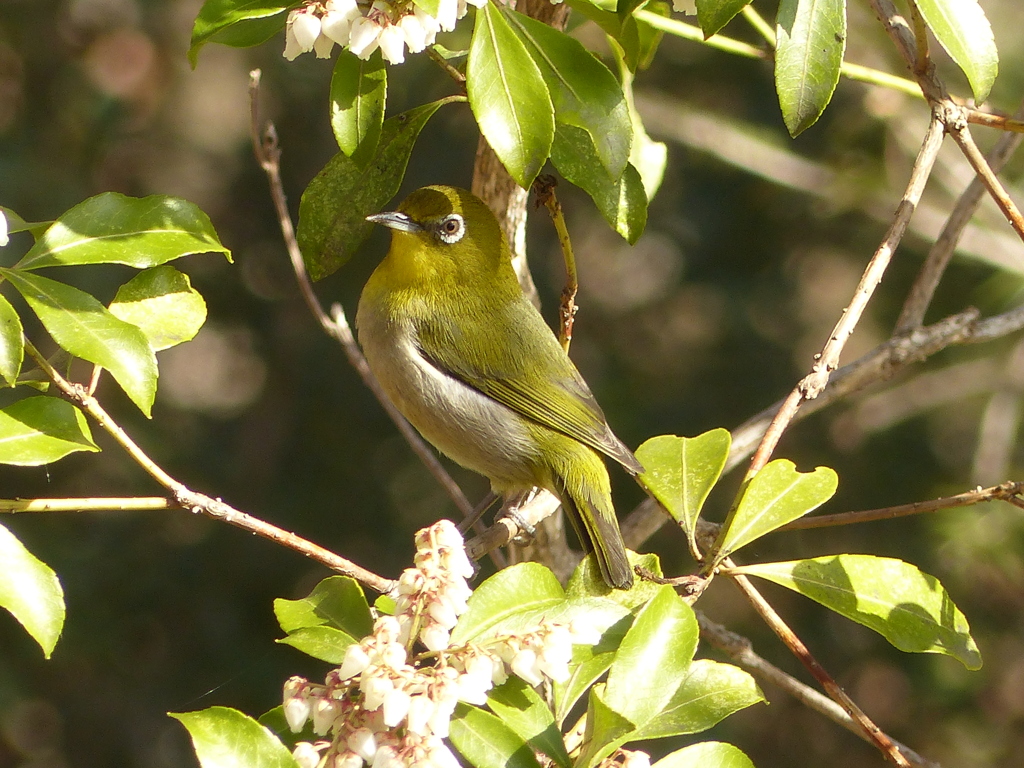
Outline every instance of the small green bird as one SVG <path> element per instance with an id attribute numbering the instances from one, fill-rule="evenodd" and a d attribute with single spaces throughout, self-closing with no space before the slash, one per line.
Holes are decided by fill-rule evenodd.
<path id="1" fill-rule="evenodd" d="M 584 547 L 594 551 L 607 584 L 624 590 L 633 584 L 633 576 L 613 507 L 608 473 L 600 454 L 609 455 L 634 475 L 644 470 L 633 454 L 612 432 L 591 391 L 543 319 L 523 293 L 513 269 L 507 242 L 495 217 L 484 202 L 464 189 L 433 185 L 414 192 L 396 210 L 367 217 L 393 230 L 390 249 L 363 289 L 357 312 L 358 337 L 371 369 L 392 401 L 426 440 L 461 465 L 488 477 L 494 491 L 507 497 L 535 486 L 551 490 L 561 501 Z"/>

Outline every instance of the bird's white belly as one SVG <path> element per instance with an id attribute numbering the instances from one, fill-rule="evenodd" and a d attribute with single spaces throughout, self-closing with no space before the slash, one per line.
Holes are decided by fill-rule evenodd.
<path id="1" fill-rule="evenodd" d="M 439 450 L 461 465 L 488 477 L 497 492 L 526 488 L 543 481 L 537 475 L 538 447 L 522 418 L 510 409 L 436 367 L 422 355 L 409 330 L 396 328 L 384 329 L 368 318 L 362 316 L 359 333 L 369 365 L 389 397 L 414 427 Z M 387 340 L 379 336 L 387 332 Z"/>

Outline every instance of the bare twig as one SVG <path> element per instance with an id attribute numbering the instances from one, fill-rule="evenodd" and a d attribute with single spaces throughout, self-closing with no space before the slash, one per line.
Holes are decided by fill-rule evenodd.
<path id="1" fill-rule="evenodd" d="M 142 469 L 169 491 L 175 505 L 226 522 L 296 551 L 341 574 L 351 576 L 377 592 L 388 593 L 397 582 L 386 579 L 299 536 L 235 509 L 222 501 L 194 491 L 168 474 L 151 459 L 105 411 L 84 386 L 68 381 L 53 367 L 26 338 L 25 350 L 37 363 L 64 398 L 83 411 L 101 426 Z"/>
<path id="2" fill-rule="evenodd" d="M 566 268 L 566 284 L 561 294 L 559 339 L 564 350 L 568 353 L 572 338 L 574 320 L 578 309 L 575 301 L 578 290 L 578 276 L 575 258 L 563 211 L 555 193 L 556 180 L 550 176 L 540 176 L 533 184 L 538 203 L 547 208 L 556 231 Z"/>
<path id="3" fill-rule="evenodd" d="M 1021 133 L 1024 132 L 1024 117 L 1021 117 L 1019 113 L 1013 117 L 986 112 L 976 109 L 972 109 L 968 108 L 966 112 L 968 124 L 969 123 L 1000 129 L 1005 131 Z"/>
<path id="4" fill-rule="evenodd" d="M 977 209 L 985 189 L 980 177 L 976 175 L 957 201 L 944 226 L 941 233 L 933 245 L 907 297 L 896 325 L 895 334 L 903 333 L 921 325 L 939 283 L 950 261 L 961 236 Z M 1023 134 L 1007 133 L 1002 136 L 989 154 L 988 161 L 993 171 L 997 172 L 1003 168 L 1024 139 Z M 1024 117 L 1024 105 L 1017 112 L 1018 116 Z"/>
<path id="5" fill-rule="evenodd" d="M 1013 502 L 1015 498 L 1019 501 L 1024 488 L 1024 482 L 1009 481 L 987 488 L 975 490 L 948 497 L 876 509 L 805 517 L 782 526 L 778 531 L 818 528 L 891 519 L 918 514 L 928 513 L 998 500 Z"/>
<path id="6" fill-rule="evenodd" d="M 388 414 L 412 449 L 452 499 L 464 517 L 471 515 L 474 507 L 431 450 L 390 401 L 371 372 L 353 335 L 342 308 L 336 304 L 332 307 L 333 320 L 324 311 L 314 290 L 297 242 L 280 175 L 280 162 L 281 152 L 273 124 L 268 123 L 265 129 L 261 128 L 258 104 L 260 70 L 250 72 L 250 125 L 253 148 L 257 159 L 267 176 L 273 201 L 284 240 L 300 291 L 308 308 L 326 333 L 340 343 L 349 361 Z"/>
<path id="7" fill-rule="evenodd" d="M 889 736 L 876 725 L 842 689 L 813 656 L 804 644 L 753 586 L 747 578 L 740 574 L 732 574 L 731 578 L 758 613 L 790 650 L 822 685 L 831 698 L 837 702 L 850 716 L 869 741 L 875 745 L 894 765 L 909 768 L 909 763 Z M 732 563 L 728 558 L 724 561 L 727 567 L 732 567 Z"/>
<path id="8" fill-rule="evenodd" d="M 846 711 L 832 700 L 773 665 L 754 651 L 750 640 L 729 630 L 706 617 L 701 611 L 695 611 L 702 639 L 760 680 L 770 682 L 791 695 L 806 706 L 857 735 L 866 741 L 870 741 L 867 736 Z M 893 742 L 910 764 L 918 768 L 939 768 L 938 764 L 923 757 L 908 747 L 894 740 Z"/>
<path id="9" fill-rule="evenodd" d="M 93 498 L 23 499 L 0 499 L 0 513 L 27 513 L 81 511 L 149 511 L 173 509 L 182 509 L 181 505 L 166 497 L 91 497 Z"/>
<path id="10" fill-rule="evenodd" d="M 804 401 L 816 399 L 824 390 L 846 344 L 882 277 L 918 203 L 942 141 L 943 134 L 942 121 L 934 113 L 907 186 L 889 230 L 872 257 L 857 287 L 853 299 L 838 322 L 809 374 L 796 386 L 775 414 L 756 451 L 746 474 L 747 479 L 753 477 L 768 461 L 783 433 Z"/>
<path id="11" fill-rule="evenodd" d="M 960 119 L 947 123 L 947 129 L 950 135 L 957 144 L 1008 221 L 1020 237 L 1024 240 L 1024 216 L 1009 195 L 982 153 L 975 143 L 967 125 L 966 120 L 961 111 Z"/>

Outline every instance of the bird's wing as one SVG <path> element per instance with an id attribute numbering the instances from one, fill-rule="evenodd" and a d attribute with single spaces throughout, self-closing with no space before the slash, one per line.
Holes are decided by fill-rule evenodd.
<path id="1" fill-rule="evenodd" d="M 611 431 L 600 408 L 586 384 L 549 329 L 531 307 L 526 309 L 514 306 L 506 308 L 506 324 L 491 318 L 466 321 L 456 324 L 433 318 L 417 323 L 418 344 L 425 357 L 441 370 L 537 423 L 573 438 L 614 459 L 632 473 L 642 472 L 643 468 L 632 453 Z M 531 360 L 514 353 L 512 349 L 529 349 Z M 521 337 L 510 345 L 505 329 Z M 488 349 L 486 362 L 475 350 Z M 528 375 L 535 370 L 545 371 L 547 375 Z M 467 344 L 467 337 L 474 338 L 475 344 Z"/>

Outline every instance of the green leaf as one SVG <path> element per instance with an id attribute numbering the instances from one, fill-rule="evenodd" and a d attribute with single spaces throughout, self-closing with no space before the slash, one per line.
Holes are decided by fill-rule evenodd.
<path id="1" fill-rule="evenodd" d="M 188 276 L 168 265 L 162 265 L 142 272 L 120 287 L 109 309 L 115 317 L 139 327 L 145 335 L 154 351 L 166 349 L 194 338 L 206 320 L 207 310 L 203 297 L 192 287 Z"/>
<path id="2" fill-rule="evenodd" d="M 979 104 L 987 98 L 998 73 L 998 54 L 991 26 L 978 0 L 914 0 L 920 13 L 940 44 L 967 76 L 976 100 Z"/>
<path id="3" fill-rule="evenodd" d="M 88 424 L 83 414 L 69 402 L 54 397 L 34 396 L 15 402 L 0 411 L 0 463 L 23 466 L 37 466 L 52 463 L 73 452 L 82 451 L 96 452 L 100 450 L 92 440 Z"/>
<path id="4" fill-rule="evenodd" d="M 644 605 L 660 591 L 660 585 L 646 581 L 639 581 L 631 590 L 618 590 L 610 588 L 605 581 L 593 557 L 583 558 L 571 577 L 566 587 L 566 598 L 571 601 L 586 597 L 597 596 L 616 602 L 632 611 Z M 659 558 L 654 553 L 638 554 L 630 552 L 630 564 L 640 566 L 657 576 L 663 576 Z"/>
<path id="5" fill-rule="evenodd" d="M 641 116 L 635 106 L 633 94 L 633 76 L 625 67 L 620 65 L 623 89 L 627 101 L 628 111 L 632 125 L 633 141 L 630 152 L 629 161 L 637 170 L 641 179 L 646 199 L 650 202 L 660 187 L 667 164 L 667 147 L 665 143 L 652 140 L 646 132 Z"/>
<path id="6" fill-rule="evenodd" d="M 562 604 L 565 599 L 564 591 L 553 573 L 547 568 L 537 563 L 528 563 L 519 564 L 503 569 L 487 579 L 477 588 L 469 599 L 467 611 L 461 616 L 451 635 L 451 645 L 461 645 L 478 639 L 498 625 L 518 614 L 530 611 L 551 609 Z"/>
<path id="7" fill-rule="evenodd" d="M 14 386 L 20 373 L 24 355 L 24 344 L 23 327 L 17 312 L 7 299 L 0 294 L 0 375 L 10 386 Z"/>
<path id="8" fill-rule="evenodd" d="M 218 706 L 195 712 L 168 714 L 183 724 L 190 734 L 201 768 L 298 768 L 298 764 L 289 751 L 270 730 L 237 710 Z"/>
<path id="9" fill-rule="evenodd" d="M 604 684 L 592 686 L 588 700 L 587 718 L 582 750 L 575 763 L 575 768 L 591 768 L 599 764 L 616 749 L 630 739 L 635 732 L 634 724 L 610 707 L 603 699 L 606 688 Z"/>
<path id="10" fill-rule="evenodd" d="M 347 647 L 358 641 L 350 635 L 338 629 L 327 626 L 313 626 L 298 629 L 279 639 L 275 642 L 293 647 L 310 656 L 339 666 L 345 658 Z"/>
<path id="11" fill-rule="evenodd" d="M 136 405 L 148 418 L 155 395 L 157 382 L 157 366 L 155 356 L 144 333 L 138 328 L 117 318 L 91 295 L 65 284 L 35 274 L 0 268 L 0 272 L 21 293 L 56 343 L 71 354 L 107 369 Z"/>
<path id="12" fill-rule="evenodd" d="M 741 750 L 730 744 L 719 742 L 703 742 L 694 744 L 671 753 L 654 764 L 653 768 L 754 768 L 754 764 Z"/>
<path id="13" fill-rule="evenodd" d="M 65 607 L 62 588 L 54 571 L 30 553 L 6 527 L 0 527 L 0 606 L 10 612 L 42 649 L 45 657 L 49 658 L 61 633 L 65 616 Z"/>
<path id="14" fill-rule="evenodd" d="M 428 120 L 445 101 L 439 100 L 408 111 L 385 121 L 373 161 L 362 167 L 355 161 L 342 153 L 335 155 L 307 187 L 301 198 L 297 236 L 306 266 L 312 279 L 319 280 L 331 274 L 347 262 L 369 234 L 373 225 L 365 220 L 366 216 L 376 213 L 396 194 L 401 184 L 409 157 L 419 133 Z"/>
<path id="15" fill-rule="evenodd" d="M 385 64 L 379 51 L 374 53 L 369 60 L 363 61 L 347 50 L 342 50 L 337 57 L 331 82 L 330 97 L 331 123 L 335 138 L 342 153 L 350 157 L 360 166 L 364 166 L 373 157 L 380 139 L 385 109 L 387 86 L 387 77 Z"/>
<path id="16" fill-rule="evenodd" d="M 697 557 L 696 532 L 697 519 L 710 492 L 720 477 L 729 454 L 731 437 L 727 430 L 719 428 L 693 438 L 665 435 L 651 438 L 637 449 L 636 456 L 646 470 L 637 479 L 683 528 L 690 543 L 691 552 Z"/>
<path id="17" fill-rule="evenodd" d="M 316 742 L 320 737 L 313 731 L 312 719 L 307 720 L 300 732 L 292 732 L 285 717 L 283 705 L 278 705 L 261 715 L 256 722 L 269 729 L 278 740 L 291 752 L 300 741 Z"/>
<path id="18" fill-rule="evenodd" d="M 441 1 L 439 0 L 413 0 L 414 4 L 415 5 L 427 13 L 427 14 L 436 18 L 440 9 Z"/>
<path id="19" fill-rule="evenodd" d="M 523 43 L 537 65 L 550 93 L 556 123 L 570 125 L 583 129 L 589 134 L 601 163 L 611 178 L 620 178 L 630 155 L 632 128 L 626 102 L 620 85 L 608 68 L 576 40 L 546 24 L 506 8 L 504 13 L 512 29 Z"/>
<path id="20" fill-rule="evenodd" d="M 780 459 L 768 463 L 744 488 L 737 504 L 730 512 L 720 532 L 713 550 L 716 564 L 731 553 L 773 530 L 812 511 L 833 496 L 838 486 L 838 477 L 832 469 L 820 466 L 810 473 L 799 473 L 791 461 Z"/>
<path id="21" fill-rule="evenodd" d="M 34 239 L 38 237 L 53 223 L 52 221 L 34 222 L 27 222 L 13 210 L 4 206 L 0 206 L 0 215 L 6 219 L 6 230 L 8 234 L 13 234 L 18 232 L 27 231 L 31 233 Z M 6 245 L 6 242 L 0 242 L 0 245 Z"/>
<path id="22" fill-rule="evenodd" d="M 635 243 L 642 233 L 646 225 L 648 200 L 640 175 L 632 165 L 627 164 L 620 179 L 611 179 L 598 158 L 596 149 L 588 133 L 582 129 L 560 123 L 557 128 L 551 151 L 551 160 L 558 172 L 569 182 L 581 188 L 590 195 L 601 214 L 613 229 L 631 244 Z"/>
<path id="23" fill-rule="evenodd" d="M 795 137 L 816 122 L 828 104 L 838 82 L 846 44 L 846 0 L 781 0 L 776 21 L 777 44 L 775 58 L 775 83 L 785 123 L 790 134 Z"/>
<path id="24" fill-rule="evenodd" d="M 699 25 L 706 39 L 717 33 L 752 0 L 696 0 L 696 7 Z"/>
<path id="25" fill-rule="evenodd" d="M 564 682 L 554 684 L 555 717 L 559 725 L 563 722 L 577 702 L 587 691 L 609 668 L 621 643 L 633 621 L 633 616 L 627 613 L 618 621 L 603 632 L 599 643 L 593 646 L 574 646 L 572 660 L 569 666 L 569 676 Z"/>
<path id="26" fill-rule="evenodd" d="M 527 190 L 549 157 L 555 129 L 553 105 L 546 85 L 537 65 L 497 8 L 488 1 L 482 8 L 478 9 L 466 67 L 466 85 L 469 102 L 482 134 L 517 184 Z"/>
<path id="27" fill-rule="evenodd" d="M 640 610 L 622 642 L 609 672 L 604 702 L 640 729 L 661 712 L 681 684 L 695 651 L 698 637 L 698 626 L 692 609 L 668 586 L 662 586 L 652 600 Z"/>
<path id="28" fill-rule="evenodd" d="M 286 22 L 285 10 L 304 4 L 300 2 L 285 2 L 278 0 L 206 0 L 194 23 L 188 55 L 191 66 L 195 68 L 199 51 L 206 43 L 215 42 L 235 47 L 248 47 L 262 44 L 284 27 Z"/>
<path id="29" fill-rule="evenodd" d="M 104 263 L 123 264 L 137 268 L 153 267 L 188 254 L 218 252 L 230 257 L 230 251 L 221 244 L 209 219 L 196 205 L 178 198 L 156 195 L 140 199 L 109 192 L 90 198 L 74 207 L 58 218 L 37 241 L 15 267 L 24 270 L 53 266 Z"/>
<path id="30" fill-rule="evenodd" d="M 450 740 L 462 756 L 475 768 L 539 768 L 539 764 L 529 744 L 496 716 L 475 707 L 459 703 L 450 724 Z"/>
<path id="31" fill-rule="evenodd" d="M 298 600 L 274 599 L 274 614 L 285 633 L 292 633 L 303 628 L 327 626 L 340 630 L 355 638 L 363 638 L 372 632 L 373 621 L 364 592 L 353 578 L 339 575 L 329 577 L 318 583 L 307 597 Z"/>
<path id="32" fill-rule="evenodd" d="M 892 645 L 906 652 L 942 653 L 958 659 L 969 669 L 979 669 L 982 663 L 979 651 L 971 635 L 967 621 L 938 580 L 910 564 L 896 559 L 848 554 L 787 562 L 744 566 L 734 571 L 767 579 L 807 596 L 834 611 L 883 635 Z"/>
<path id="33" fill-rule="evenodd" d="M 493 712 L 522 739 L 529 743 L 532 748 L 545 754 L 560 768 L 570 768 L 571 762 L 562 737 L 551 711 L 544 699 L 526 682 L 513 676 L 503 684 L 492 689 L 488 695 L 488 705 Z"/>
<path id="34" fill-rule="evenodd" d="M 702 732 L 710 728 L 731 714 L 759 702 L 766 700 L 753 677 L 745 671 L 732 665 L 701 659 L 693 662 L 687 670 L 685 678 L 662 712 L 640 729 L 636 739 L 651 739 Z"/>

